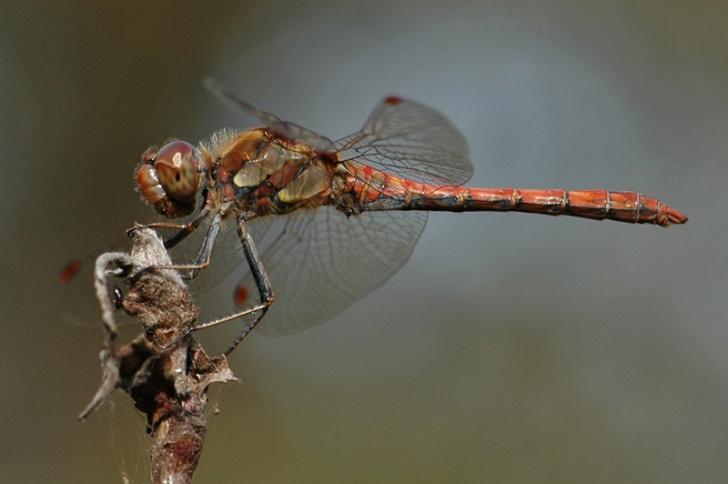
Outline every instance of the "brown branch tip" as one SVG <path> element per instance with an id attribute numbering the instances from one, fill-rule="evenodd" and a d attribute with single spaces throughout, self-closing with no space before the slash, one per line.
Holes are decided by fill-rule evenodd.
<path id="1" fill-rule="evenodd" d="M 120 388 L 131 396 L 136 407 L 147 415 L 147 428 L 152 438 L 151 454 L 153 482 L 190 482 L 202 450 L 206 429 L 207 389 L 211 383 L 237 381 L 224 355 L 210 358 L 190 332 L 199 312 L 179 274 L 172 270 L 151 268 L 172 264 L 161 240 L 153 230 L 140 228 L 132 232 L 133 247 L 131 253 L 112 252 L 103 254 L 97 258 L 94 277 L 97 296 L 101 307 L 104 338 L 100 355 L 102 371 L 101 383 L 92 400 L 78 417 L 83 421 L 106 400 L 115 389 Z M 117 327 L 113 316 L 118 305 L 141 323 L 142 333 L 129 343 L 116 349 Z M 117 286 L 110 286 L 113 279 L 129 288 L 121 301 L 116 301 Z"/>

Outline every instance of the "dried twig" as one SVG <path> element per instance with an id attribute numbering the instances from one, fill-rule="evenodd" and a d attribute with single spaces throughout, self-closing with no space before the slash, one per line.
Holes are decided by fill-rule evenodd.
<path id="1" fill-rule="evenodd" d="M 189 332 L 198 314 L 198 310 L 177 271 L 148 269 L 152 266 L 170 265 L 170 259 L 160 239 L 153 230 L 141 229 L 134 232 L 132 254 L 106 253 L 96 260 L 95 285 L 102 312 L 104 339 L 100 356 L 102 364 L 102 381 L 93 399 L 79 417 L 83 421 L 117 388 L 121 388 L 133 398 L 136 407 L 147 415 L 148 428 L 152 438 L 151 457 L 153 482 L 190 483 L 202 450 L 206 428 L 205 410 L 207 402 L 207 388 L 212 383 L 236 380 L 224 356 L 209 358 L 196 340 Z M 138 318 L 144 332 L 122 348 L 116 349 L 117 329 L 114 319 L 115 299 L 110 296 L 108 279 L 122 276 L 130 289 L 120 302 L 125 311 Z"/>

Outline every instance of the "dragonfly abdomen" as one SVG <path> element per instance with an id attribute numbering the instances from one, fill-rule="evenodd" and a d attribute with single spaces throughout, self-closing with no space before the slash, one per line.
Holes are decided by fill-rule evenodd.
<path id="1" fill-rule="evenodd" d="M 403 185 L 389 182 L 380 192 L 378 197 L 369 196 L 363 205 L 363 210 L 418 210 L 455 212 L 472 211 L 512 211 L 553 215 L 567 215 L 600 220 L 607 219 L 629 223 L 648 223 L 663 226 L 686 223 L 687 219 L 685 215 L 654 198 L 635 192 L 606 190 L 602 189 L 586 190 L 495 188 L 439 187 L 423 184 Z"/>

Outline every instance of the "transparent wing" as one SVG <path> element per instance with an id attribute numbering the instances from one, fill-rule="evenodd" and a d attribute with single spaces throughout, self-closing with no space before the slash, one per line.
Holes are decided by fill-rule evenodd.
<path id="1" fill-rule="evenodd" d="M 364 163 L 405 178 L 437 185 L 461 185 L 471 178 L 473 170 L 469 157 L 469 150 L 465 138 L 446 116 L 436 110 L 413 101 L 394 96 L 390 96 L 385 98 L 376 106 L 361 131 L 335 142 L 340 160 Z"/>
<path id="2" fill-rule="evenodd" d="M 318 151 L 326 153 L 337 151 L 341 161 L 358 161 L 406 178 L 437 185 L 460 185 L 469 180 L 473 172 L 467 142 L 462 134 L 445 115 L 425 105 L 396 96 L 385 97 L 375 108 L 360 131 L 333 143 L 328 138 L 293 123 L 285 121 L 270 113 L 259 109 L 239 98 L 209 77 L 204 82 L 205 87 L 214 95 L 235 111 L 258 119 L 271 129 L 272 134 L 284 140 L 307 144 Z"/>
<path id="3" fill-rule="evenodd" d="M 312 148 L 321 153 L 334 153 L 335 147 L 331 140 L 320 134 L 291 122 L 285 121 L 279 121 L 270 125 L 271 134 L 285 142 L 298 143 L 304 144 Z"/>
<path id="4" fill-rule="evenodd" d="M 236 96 L 235 94 L 219 84 L 215 79 L 207 77 L 202 81 L 205 88 L 222 102 L 234 111 L 242 115 L 256 118 L 268 126 L 272 125 L 281 121 L 278 117 L 273 114 L 263 110 L 259 109 Z"/>
<path id="5" fill-rule="evenodd" d="M 291 122 L 282 120 L 273 114 L 260 109 L 245 101 L 229 90 L 221 86 L 213 78 L 206 78 L 203 82 L 206 89 L 234 111 L 244 116 L 256 118 L 269 128 L 271 135 L 282 140 L 284 146 L 288 147 L 292 143 L 300 143 L 305 144 L 321 152 L 330 153 L 335 150 L 333 142 L 326 137 L 306 128 Z"/>
<path id="6" fill-rule="evenodd" d="M 330 206 L 312 210 L 299 210 L 287 216 L 278 216 L 263 238 L 256 241 L 264 266 L 270 277 L 276 299 L 274 303 L 257 330 L 266 335 L 284 335 L 298 332 L 333 318 L 353 303 L 383 284 L 407 262 L 426 223 L 427 212 L 367 212 L 349 218 Z M 248 270 L 241 280 L 234 293 L 247 295 L 247 305 L 257 298 L 257 289 Z"/>

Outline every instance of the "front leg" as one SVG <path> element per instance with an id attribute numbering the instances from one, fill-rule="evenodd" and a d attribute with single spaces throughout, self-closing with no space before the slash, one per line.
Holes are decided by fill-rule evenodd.
<path id="1" fill-rule="evenodd" d="M 230 315 L 195 326 L 192 330 L 194 331 L 211 327 L 251 314 L 255 314 L 252 322 L 247 325 L 236 337 L 234 341 L 224 354 L 229 355 L 240 343 L 256 326 L 264 316 L 274 301 L 274 293 L 267 273 L 263 265 L 254 241 L 247 228 L 244 218 L 241 216 L 238 220 L 238 233 L 246 260 L 251 270 L 259 295 L 260 303 L 252 307 Z"/>
<path id="2" fill-rule="evenodd" d="M 212 252 L 219 230 L 222 219 L 229 211 L 233 203 L 228 201 L 223 203 L 219 208 L 215 210 L 212 220 L 194 262 L 185 264 L 174 264 L 167 266 L 154 266 L 158 269 L 168 269 L 188 271 L 186 274 L 182 274 L 183 278 L 189 280 L 195 279 L 201 270 L 209 266 Z M 186 237 L 196 229 L 199 225 L 209 214 L 212 209 L 208 204 L 205 204 L 198 215 L 191 221 L 185 224 L 159 223 L 154 223 L 142 226 L 137 226 L 127 231 L 129 232 L 143 228 L 179 228 L 178 232 L 164 242 L 165 248 L 171 248 Z"/>
<path id="3" fill-rule="evenodd" d="M 176 233 L 164 241 L 165 248 L 170 249 L 180 242 L 194 231 L 204 219 L 208 216 L 211 209 L 208 205 L 204 205 L 197 216 L 188 222 L 183 224 L 167 222 L 157 222 L 141 225 L 137 225 L 131 228 L 127 229 L 127 235 L 138 230 L 147 228 L 154 229 L 173 229 L 178 231 Z"/>
<path id="4" fill-rule="evenodd" d="M 221 212 L 216 212 L 205 235 L 197 256 L 195 260 L 191 263 L 173 264 L 161 266 L 154 266 L 149 268 L 160 269 L 168 269 L 182 271 L 188 271 L 182 278 L 192 280 L 199 274 L 200 270 L 207 268 L 210 263 L 212 252 L 220 227 L 223 215 Z"/>

